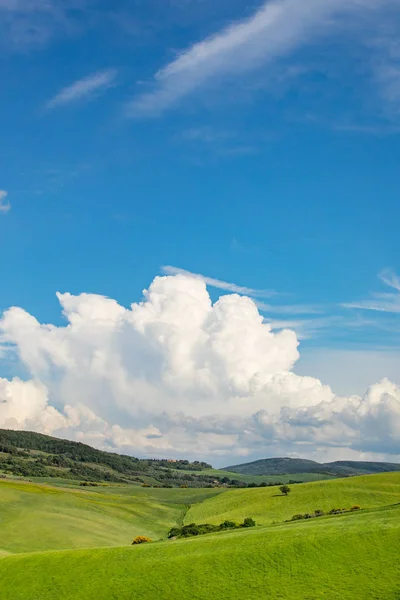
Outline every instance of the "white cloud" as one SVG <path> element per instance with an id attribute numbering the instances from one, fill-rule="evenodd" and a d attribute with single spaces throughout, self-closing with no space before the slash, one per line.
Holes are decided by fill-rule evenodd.
<path id="1" fill-rule="evenodd" d="M 322 452 L 377 453 L 381 455 L 400 455 L 400 388 L 387 380 L 371 386 L 364 396 L 339 397 L 317 378 L 296 375 L 292 370 L 299 357 L 297 336 L 290 329 L 274 333 L 259 313 L 253 299 L 235 294 L 224 295 L 213 304 L 202 279 L 178 274 L 155 279 L 141 302 L 125 308 L 112 299 L 88 294 L 77 295 L 57 294 L 67 323 L 64 327 L 41 324 L 23 309 L 15 307 L 5 312 L 0 323 L 0 330 L 6 343 L 14 345 L 22 363 L 31 375 L 31 382 L 0 380 L 0 426 L 33 429 L 88 442 L 100 447 L 117 448 L 136 454 L 178 456 L 216 457 L 222 463 L 243 456 L 297 453 L 307 456 Z"/>
<path id="2" fill-rule="evenodd" d="M 400 313 L 400 278 L 391 269 L 386 269 L 380 273 L 379 277 L 384 284 L 395 290 L 395 292 L 373 293 L 369 299 L 348 303 L 344 303 L 342 306 L 346 308 L 351 308 L 388 313 Z"/>
<path id="3" fill-rule="evenodd" d="M 167 275 L 175 275 L 179 274 L 199 279 L 205 282 L 208 286 L 239 294 L 255 297 L 267 298 L 276 295 L 277 292 L 270 290 L 261 290 L 238 285 L 234 283 L 224 281 L 188 271 L 177 267 L 167 265 L 162 267 L 162 272 Z"/>
<path id="4" fill-rule="evenodd" d="M 11 205 L 7 199 L 8 193 L 8 192 L 4 190 L 0 190 L 0 213 L 7 213 L 11 209 Z"/>
<path id="5" fill-rule="evenodd" d="M 374 9 L 378 10 L 387 4 L 392 4 L 392 0 L 384 0 L 379 3 L 373 0 L 293 0 L 273 0 L 264 3 L 258 11 L 249 18 L 231 25 L 184 51 L 175 59 L 156 73 L 151 91 L 143 94 L 132 101 L 129 107 L 129 112 L 132 116 L 157 114 L 171 107 L 183 98 L 211 80 L 219 80 L 223 77 L 244 73 L 286 56 L 298 48 L 313 42 L 331 31 L 335 24 L 335 19 L 342 16 L 347 22 L 353 12 L 356 22 L 358 17 L 364 17 L 367 9 Z"/>
<path id="6" fill-rule="evenodd" d="M 89 98 L 107 89 L 112 86 L 116 78 L 117 74 L 116 70 L 111 69 L 97 72 L 79 80 L 64 88 L 46 103 L 46 108 L 51 109 Z"/>

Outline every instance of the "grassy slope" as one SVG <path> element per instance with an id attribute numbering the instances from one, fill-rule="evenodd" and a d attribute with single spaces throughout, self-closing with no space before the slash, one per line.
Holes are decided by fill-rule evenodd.
<path id="1" fill-rule="evenodd" d="M 181 522 L 188 506 L 217 494 L 220 490 L 172 489 L 156 489 L 116 486 L 82 489 L 69 489 L 11 481 L 0 481 L 0 552 L 22 552 L 103 546 L 117 546 L 128 545 L 135 535 L 145 535 L 155 539 L 165 536 L 170 527 Z"/>
<path id="2" fill-rule="evenodd" d="M 232 480 L 235 479 L 249 483 L 253 482 L 258 483 L 264 482 L 269 483 L 279 482 L 286 483 L 290 480 L 303 481 L 305 482 L 330 479 L 334 476 L 325 475 L 314 473 L 301 473 L 278 475 L 267 475 L 263 476 L 261 475 L 241 474 L 223 470 L 211 469 L 206 469 L 200 472 L 206 475 L 213 475 L 217 477 L 228 477 Z"/>
<path id="3" fill-rule="evenodd" d="M 183 599 L 204 600 L 214 597 L 220 600 L 252 600 L 258 597 L 279 600 L 398 600 L 400 592 L 400 578 L 398 541 L 400 536 L 400 507 L 395 507 L 339 516 L 316 519 L 311 521 L 218 534 L 174 542 L 164 542 L 140 547 L 69 551 L 13 556 L 0 559 L 0 597 L 4 600 L 106 600 L 179 600 Z"/>
<path id="4" fill-rule="evenodd" d="M 282 496 L 278 488 L 263 488 L 236 490 L 230 490 L 220 495 L 192 507 L 185 516 L 185 523 L 207 523 L 218 524 L 226 519 L 240 522 L 246 517 L 253 517 L 258 523 L 265 524 L 280 522 L 291 518 L 294 514 L 312 512 L 316 509 L 327 511 L 333 508 L 349 508 L 353 505 L 357 504 L 364 508 L 368 508 L 391 505 L 400 502 L 400 473 L 390 473 L 316 482 L 291 486 L 291 493 L 286 497 Z"/>

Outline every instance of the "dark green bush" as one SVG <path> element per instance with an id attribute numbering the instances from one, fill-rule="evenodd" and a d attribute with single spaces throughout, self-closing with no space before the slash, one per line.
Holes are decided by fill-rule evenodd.
<path id="1" fill-rule="evenodd" d="M 242 526 L 243 527 L 247 528 L 248 527 L 254 527 L 256 525 L 255 521 L 251 518 L 245 518 L 243 523 Z"/>

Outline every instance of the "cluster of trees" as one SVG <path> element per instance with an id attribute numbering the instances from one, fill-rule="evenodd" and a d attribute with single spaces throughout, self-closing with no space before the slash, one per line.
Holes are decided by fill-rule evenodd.
<path id="1" fill-rule="evenodd" d="M 329 515 L 341 514 L 360 510 L 361 507 L 359 505 L 355 505 L 348 509 L 344 508 L 340 509 L 338 508 L 334 508 L 327 512 L 318 509 L 313 512 L 314 513 L 297 514 L 292 517 L 289 521 L 296 521 L 304 519 L 309 519 Z"/>
<path id="2" fill-rule="evenodd" d="M 179 470 L 197 471 L 201 471 L 205 469 L 211 469 L 212 466 L 206 462 L 198 461 L 189 462 L 188 460 L 178 460 L 174 461 L 163 459 L 153 459 L 146 461 L 156 465 L 154 466 L 167 468 L 170 469 L 172 465 L 174 469 Z"/>
<path id="3" fill-rule="evenodd" d="M 168 538 L 183 538 L 213 533 L 225 530 L 243 528 L 254 527 L 256 524 L 254 520 L 248 517 L 240 524 L 227 520 L 219 525 L 205 524 L 200 524 L 198 525 L 194 523 L 180 527 L 175 527 L 171 528 L 168 534 Z"/>

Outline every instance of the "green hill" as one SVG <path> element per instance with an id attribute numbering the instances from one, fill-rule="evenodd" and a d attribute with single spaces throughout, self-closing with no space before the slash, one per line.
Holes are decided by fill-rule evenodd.
<path id="1" fill-rule="evenodd" d="M 299 513 L 311 513 L 318 509 L 326 512 L 334 508 L 349 508 L 354 505 L 359 505 L 364 509 L 390 505 L 400 502 L 400 472 L 315 482 L 290 486 L 292 492 L 286 497 L 280 494 L 279 488 L 264 488 L 237 490 L 230 490 L 191 507 L 185 517 L 185 523 L 192 522 L 218 524 L 226 520 L 241 522 L 245 517 L 253 517 L 258 523 L 267 524 L 284 521 Z"/>
<path id="2" fill-rule="evenodd" d="M 95 449 L 85 444 L 56 438 L 32 432 L 0 429 L 0 474 L 8 474 L 13 476 L 29 478 L 51 478 L 87 482 L 106 482 L 162 485 L 177 487 L 183 484 L 193 487 L 203 487 L 216 478 L 200 473 L 204 470 L 212 466 L 205 462 L 182 460 L 171 462 L 167 460 L 145 460 Z"/>
<path id="3" fill-rule="evenodd" d="M 263 459 L 248 463 L 227 467 L 223 470 L 226 471 L 246 475 L 255 475 L 264 476 L 307 473 L 323 474 L 338 477 L 353 475 L 371 474 L 387 472 L 400 471 L 400 464 L 395 463 L 352 461 L 339 461 L 328 463 L 320 463 L 313 461 L 304 459 L 282 458 L 271 458 L 269 459 Z"/>
<path id="4" fill-rule="evenodd" d="M 244 487 L 252 485 L 287 483 L 294 480 L 304 482 L 328 478 L 334 475 L 306 471 L 258 476 L 252 473 L 239 476 L 230 472 L 213 469 L 208 463 L 200 461 L 153 459 L 141 459 L 95 449 L 85 444 L 60 439 L 33 432 L 6 430 L 0 428 L 0 476 L 17 477 L 39 482 L 56 481 L 90 483 L 104 482 L 113 483 L 128 483 L 134 485 L 148 485 L 160 487 L 177 487 L 184 486 L 196 488 L 213 487 L 221 485 L 236 487 Z"/>
<path id="5" fill-rule="evenodd" d="M 165 536 L 170 527 L 181 523 L 189 506 L 218 494 L 219 490 L 205 489 L 157 489 L 128 486 L 101 486 L 93 489 L 70 489 L 12 481 L 0 481 L 0 552 L 23 552 L 105 546 L 128 546 L 136 535 L 146 535 L 153 539 L 158 539 Z"/>
<path id="6" fill-rule="evenodd" d="M 13 556 L 0 559 L 0 597 L 4 600 L 120 600 L 185 600 L 189 598 L 204 600 L 214 597 L 220 600 L 252 600 L 258 597 L 279 600 L 398 600 L 400 593 L 400 575 L 398 542 L 400 538 L 400 507 L 394 507 L 277 526 L 264 527 L 128 548 L 82 550 Z"/>

